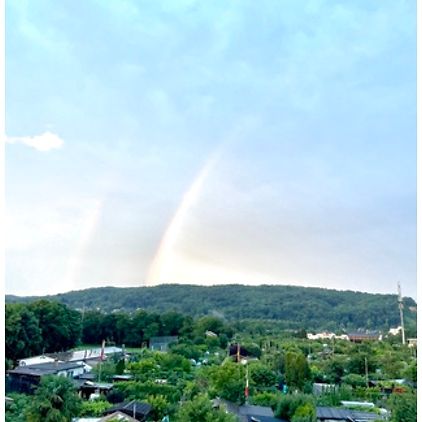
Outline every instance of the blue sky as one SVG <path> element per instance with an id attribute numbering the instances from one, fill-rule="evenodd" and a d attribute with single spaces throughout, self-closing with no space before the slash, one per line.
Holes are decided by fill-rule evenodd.
<path id="1" fill-rule="evenodd" d="M 44 294 L 104 285 L 131 286 L 168 282 L 213 284 L 226 283 L 274 283 L 392 293 L 400 279 L 404 295 L 416 296 L 416 2 L 399 0 L 329 1 L 137 1 L 133 0 L 39 1 L 6 0 L 6 187 L 8 235 L 6 254 L 6 294 Z"/>

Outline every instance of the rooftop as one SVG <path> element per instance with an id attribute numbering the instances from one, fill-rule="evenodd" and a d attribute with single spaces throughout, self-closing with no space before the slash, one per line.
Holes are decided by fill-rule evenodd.
<path id="1" fill-rule="evenodd" d="M 66 371 L 72 369 L 84 367 L 84 364 L 80 362 L 59 362 L 51 362 L 43 363 L 32 365 L 19 366 L 12 370 L 9 370 L 8 373 L 13 374 L 22 374 L 36 376 L 55 374 L 61 371 Z"/>

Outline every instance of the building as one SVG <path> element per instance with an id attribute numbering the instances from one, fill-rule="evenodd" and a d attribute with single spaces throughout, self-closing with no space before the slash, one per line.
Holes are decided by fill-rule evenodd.
<path id="1" fill-rule="evenodd" d="M 356 331 L 358 332 L 354 332 L 348 333 L 348 336 L 351 342 L 360 343 L 364 341 L 381 341 L 382 339 L 382 334 L 376 331 Z"/>
<path id="2" fill-rule="evenodd" d="M 317 422 L 367 422 L 383 420 L 387 420 L 387 415 L 380 415 L 376 413 L 368 412 L 356 411 L 349 409 L 344 408 L 324 407 L 317 407 Z"/>
<path id="3" fill-rule="evenodd" d="M 107 396 L 113 388 L 113 383 L 105 383 L 95 382 L 90 380 L 80 379 L 74 379 L 73 382 L 80 396 L 85 399 L 90 399 L 91 395 L 95 394 L 99 397 L 101 395 Z"/>
<path id="4" fill-rule="evenodd" d="M 42 376 L 51 375 L 64 376 L 72 379 L 77 376 L 84 374 L 86 371 L 84 363 L 80 362 L 56 362 L 51 362 L 32 365 L 27 365 L 19 366 L 12 370 L 7 371 L 6 380 L 6 390 L 8 391 L 23 393 L 32 393 L 37 388 Z"/>
<path id="5" fill-rule="evenodd" d="M 62 361 L 69 362 L 83 361 L 94 367 L 101 359 L 102 352 L 102 348 L 95 348 L 73 351 L 61 352 L 48 355 L 51 357 Z M 124 355 L 123 349 L 118 347 L 110 346 L 104 348 L 103 353 L 104 358 L 107 359 L 115 356 L 119 357 Z"/>
<path id="6" fill-rule="evenodd" d="M 417 338 L 409 338 L 407 339 L 408 347 L 417 347 Z"/>
<path id="7" fill-rule="evenodd" d="M 151 337 L 149 341 L 149 348 L 154 351 L 160 351 L 164 352 L 168 351 L 169 346 L 171 343 L 175 343 L 179 340 L 177 336 L 160 336 L 158 337 Z"/>
<path id="8" fill-rule="evenodd" d="M 101 417 L 77 418 L 72 419 L 72 422 L 106 422 L 110 421 L 133 422 L 139 422 L 138 420 L 130 416 L 118 411 L 115 412 L 110 414 L 106 416 Z"/>
<path id="9" fill-rule="evenodd" d="M 313 394 L 317 396 L 320 395 L 327 393 L 336 391 L 337 387 L 335 384 L 321 383 L 313 383 Z"/>
<path id="10" fill-rule="evenodd" d="M 106 415 L 110 415 L 116 412 L 119 412 L 132 417 L 138 421 L 142 422 L 146 421 L 148 416 L 152 409 L 151 405 L 141 402 L 133 400 L 133 401 L 126 403 L 121 403 L 114 406 L 109 409 L 102 414 Z"/>
<path id="11" fill-rule="evenodd" d="M 38 364 L 43 363 L 50 363 L 55 361 L 55 359 L 51 357 L 44 355 L 39 355 L 41 356 L 30 357 L 18 360 L 18 366 L 25 366 Z"/>
<path id="12" fill-rule="evenodd" d="M 401 327 L 401 326 L 396 327 L 398 328 L 390 328 L 388 334 L 395 336 L 401 333 L 402 328 Z"/>
<path id="13" fill-rule="evenodd" d="M 213 402 L 213 407 L 221 409 L 233 414 L 237 416 L 240 422 L 288 422 L 286 421 L 275 417 L 273 410 L 269 407 L 250 405 L 246 404 L 239 406 L 229 401 L 221 399 L 214 399 Z"/>

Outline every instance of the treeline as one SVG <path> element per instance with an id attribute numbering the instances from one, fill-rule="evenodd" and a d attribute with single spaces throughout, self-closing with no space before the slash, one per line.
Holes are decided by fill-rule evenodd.
<path id="1" fill-rule="evenodd" d="M 221 315 L 229 320 L 254 319 L 283 321 L 285 328 L 298 329 L 304 327 L 310 330 L 323 330 L 354 329 L 361 328 L 387 330 L 392 327 L 400 325 L 396 295 L 386 295 L 291 286 L 250 286 L 236 285 L 206 286 L 168 284 L 151 287 L 125 288 L 104 287 L 71 292 L 52 296 L 44 297 L 65 304 L 74 309 L 98 309 L 108 313 L 117 310 L 131 312 L 141 308 L 151 312 L 163 313 L 170 310 L 196 317 L 207 315 Z M 415 300 L 404 297 L 406 326 L 416 327 L 416 313 L 409 308 L 416 307 Z M 6 296 L 6 302 L 31 302 L 40 298 L 26 297 Z"/>
<path id="2" fill-rule="evenodd" d="M 222 320 L 211 316 L 206 316 L 195 320 L 191 317 L 171 311 L 160 314 L 141 310 L 129 314 L 124 312 L 108 314 L 97 311 L 90 311 L 82 312 L 71 309 L 65 305 L 46 300 L 42 300 L 27 304 L 6 304 L 5 322 L 6 340 L 6 358 L 10 360 L 10 365 L 18 359 L 43 353 L 50 353 L 68 350 L 80 344 L 101 344 L 102 340 L 106 340 L 108 344 L 124 345 L 138 347 L 148 344 L 151 337 L 158 336 L 182 336 L 189 339 L 202 338 L 207 330 L 212 331 L 218 335 L 218 341 L 224 349 L 233 333 L 233 328 Z"/>
<path id="3" fill-rule="evenodd" d="M 28 304 L 6 304 L 5 311 L 5 353 L 7 359 L 14 360 L 39 354 L 43 352 L 63 351 L 75 346 L 79 342 L 81 335 L 81 314 L 77 311 L 71 309 L 65 305 L 45 300 L 41 300 Z"/>

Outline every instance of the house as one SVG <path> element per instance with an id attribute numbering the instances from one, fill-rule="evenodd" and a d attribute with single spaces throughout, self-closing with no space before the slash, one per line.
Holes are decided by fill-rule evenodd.
<path id="1" fill-rule="evenodd" d="M 25 366 L 43 363 L 50 363 L 55 361 L 55 359 L 51 357 L 44 355 L 39 355 L 41 356 L 30 357 L 18 360 L 18 366 Z"/>
<path id="2" fill-rule="evenodd" d="M 320 333 L 313 334 L 311 333 L 307 333 L 307 339 L 312 340 L 317 340 L 326 339 L 333 340 L 331 339 L 349 340 L 349 336 L 345 334 L 337 335 L 335 333 L 329 332 L 322 332 Z"/>
<path id="3" fill-rule="evenodd" d="M 132 422 L 139 422 L 138 420 L 130 416 L 118 411 L 115 412 L 110 414 L 109 415 L 98 418 L 99 417 L 87 418 L 76 418 L 72 419 L 72 422 L 106 422 L 111 421 Z"/>
<path id="4" fill-rule="evenodd" d="M 175 343 L 179 340 L 177 336 L 160 336 L 158 337 L 151 337 L 149 341 L 149 348 L 154 351 L 160 351 L 164 352 L 168 351 L 169 346 L 171 343 Z"/>
<path id="5" fill-rule="evenodd" d="M 72 378 L 81 375 L 85 372 L 85 365 L 81 362 L 56 362 L 41 363 L 41 364 L 19 366 L 12 370 L 7 371 L 6 384 L 7 391 L 10 391 L 22 393 L 32 393 L 33 391 L 38 385 L 42 376 L 51 375 L 63 376 L 65 377 Z"/>
<path id="6" fill-rule="evenodd" d="M 141 402 L 133 400 L 133 401 L 126 403 L 121 403 L 114 406 L 104 412 L 103 415 L 110 415 L 116 412 L 119 412 L 124 414 L 130 416 L 136 420 L 142 422 L 146 421 L 147 418 L 152 409 L 152 406 L 146 403 Z"/>
<path id="7" fill-rule="evenodd" d="M 372 412 L 367 412 L 357 411 L 349 409 L 344 408 L 324 407 L 317 407 L 317 422 L 366 422 L 377 421 L 386 417 Z"/>
<path id="8" fill-rule="evenodd" d="M 102 394 L 106 396 L 110 393 L 113 388 L 113 383 L 102 383 L 84 379 L 73 379 L 73 383 L 79 394 L 82 398 L 86 399 L 90 399 L 93 394 L 101 395 Z"/>
<path id="9" fill-rule="evenodd" d="M 133 380 L 133 375 L 129 374 L 122 374 L 120 375 L 115 375 L 112 377 L 112 381 L 114 382 L 129 381 Z"/>
<path id="10" fill-rule="evenodd" d="M 402 329 L 401 326 L 396 327 L 398 328 L 390 328 L 388 334 L 390 334 L 394 336 L 395 336 L 401 333 Z"/>
<path id="11" fill-rule="evenodd" d="M 382 339 L 382 334 L 376 331 L 356 331 L 358 332 L 354 332 L 348 333 L 348 336 L 351 342 L 360 343 L 364 341 L 381 341 Z"/>
<path id="12" fill-rule="evenodd" d="M 334 384 L 322 383 L 313 383 L 313 394 L 315 395 L 319 395 L 331 392 L 334 392 L 337 388 L 338 387 Z"/>
<path id="13" fill-rule="evenodd" d="M 281 419 L 275 417 L 273 410 L 269 407 L 250 405 L 246 404 L 239 406 L 232 402 L 226 400 L 220 399 L 214 399 L 213 402 L 213 407 L 221 409 L 233 414 L 237 416 L 240 422 L 286 422 L 285 420 Z"/>
<path id="14" fill-rule="evenodd" d="M 417 347 L 417 338 L 409 338 L 407 339 L 408 347 Z"/>
<path id="15" fill-rule="evenodd" d="M 94 366 L 100 362 L 102 353 L 102 348 L 98 347 L 100 348 L 95 348 L 73 351 L 62 352 L 51 354 L 49 356 L 63 361 L 70 362 L 83 361 L 90 365 L 90 366 Z M 123 349 L 118 347 L 113 346 L 109 346 L 104 348 L 103 353 L 104 358 L 107 359 L 116 356 L 124 356 Z"/>

